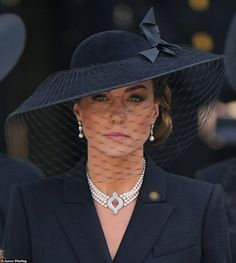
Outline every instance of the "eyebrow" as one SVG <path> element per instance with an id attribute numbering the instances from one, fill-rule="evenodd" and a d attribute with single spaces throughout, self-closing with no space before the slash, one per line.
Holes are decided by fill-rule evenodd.
<path id="1" fill-rule="evenodd" d="M 147 87 L 146 87 L 142 85 L 137 85 L 139 86 L 134 86 L 130 87 L 125 90 L 125 93 L 131 91 L 138 89 L 143 89 L 147 90 Z"/>

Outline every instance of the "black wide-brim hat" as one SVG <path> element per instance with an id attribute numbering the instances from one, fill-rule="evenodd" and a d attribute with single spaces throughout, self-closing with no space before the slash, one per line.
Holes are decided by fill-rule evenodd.
<path id="1" fill-rule="evenodd" d="M 168 79 L 172 94 L 172 109 L 173 131 L 166 143 L 149 147 L 152 155 L 159 165 L 163 166 L 176 156 L 192 143 L 198 129 L 208 118 L 211 107 L 218 95 L 223 81 L 223 57 L 215 54 L 198 51 L 190 47 L 173 45 L 161 39 L 159 30 L 155 21 L 153 10 L 152 8 L 145 17 L 141 24 L 143 36 L 124 31 L 107 31 L 95 34 L 87 38 L 78 46 L 73 55 L 70 69 L 57 72 L 44 81 L 31 96 L 14 112 L 9 117 L 7 123 L 7 140 L 11 148 L 23 147 L 28 143 L 28 149 L 23 151 L 49 175 L 63 172 L 75 165 L 86 150 L 86 142 L 78 140 L 78 126 L 74 115 L 71 110 L 71 101 L 84 97 L 151 79 L 156 79 L 164 76 Z M 20 145 L 17 136 L 19 128 L 24 131 L 24 145 Z M 198 120 L 199 115 L 201 120 L 200 126 Z M 205 108 L 202 112 L 201 107 Z"/>

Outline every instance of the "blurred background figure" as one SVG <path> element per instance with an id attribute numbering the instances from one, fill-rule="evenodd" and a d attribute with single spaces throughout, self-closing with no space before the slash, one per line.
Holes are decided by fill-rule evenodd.
<path id="1" fill-rule="evenodd" d="M 17 15 L 9 14 L 0 15 L 0 81 L 2 81 L 7 75 L 11 70 L 17 62 L 20 56 L 23 51 L 25 43 L 25 36 L 26 34 L 24 25 L 21 19 Z M 41 174 L 40 170 L 28 162 L 7 157 L 6 155 L 0 154 L 0 248 L 2 243 L 5 220 L 8 208 L 10 189 L 13 184 L 22 182 L 38 178 Z M 0 91 L 2 88 L 0 82 Z"/>
<path id="2" fill-rule="evenodd" d="M 235 262 L 236 258 L 236 150 L 234 157 L 223 161 L 200 170 L 196 174 L 196 178 L 213 183 L 221 184 L 224 188 L 226 193 L 227 207 L 227 211 L 229 222 L 230 231 L 231 239 L 231 248 L 232 252 L 233 262 Z M 223 144 L 229 144 L 236 145 L 236 102 L 233 102 L 219 106 L 214 113 L 214 117 L 210 126 L 212 126 L 209 130 L 214 126 L 215 128 L 215 140 Z M 226 43 L 226 47 L 225 51 L 226 55 L 226 75 L 229 82 L 236 95 L 236 15 L 235 15 L 230 26 Z"/>

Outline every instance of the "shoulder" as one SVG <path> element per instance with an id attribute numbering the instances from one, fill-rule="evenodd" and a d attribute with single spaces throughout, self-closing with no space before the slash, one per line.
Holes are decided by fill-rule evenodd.
<path id="1" fill-rule="evenodd" d="M 147 174 L 149 174 L 149 180 L 148 184 L 151 189 L 155 188 L 161 195 L 167 198 L 167 202 L 178 204 L 185 203 L 186 205 L 190 204 L 194 204 L 207 203 L 215 187 L 220 188 L 222 187 L 218 185 L 216 186 L 210 183 L 191 178 L 167 172 L 158 167 L 153 161 L 148 161 L 148 167 Z"/>
<path id="2" fill-rule="evenodd" d="M 179 200 L 183 200 L 185 203 L 189 203 L 193 205 L 196 205 L 196 207 L 201 204 L 205 206 L 206 203 L 211 199 L 213 194 L 214 195 L 223 196 L 224 191 L 220 184 L 214 184 L 203 181 L 202 181 L 195 179 L 170 173 L 165 173 L 167 181 L 167 195 L 171 199 Z"/>
<path id="3" fill-rule="evenodd" d="M 46 206 L 55 203 L 61 202 L 62 197 L 63 189 L 64 176 L 54 176 L 56 177 L 42 178 L 41 178 L 35 181 L 26 182 L 19 184 L 15 184 L 12 189 L 12 195 L 14 195 L 14 191 L 18 191 L 21 195 L 23 199 L 26 206 L 34 206 L 37 204 L 41 204 Z"/>
<path id="4" fill-rule="evenodd" d="M 25 182 L 29 182 L 43 177 L 41 171 L 35 166 L 29 162 L 18 159 L 7 157 L 6 155 L 0 154 L 0 166 L 1 170 L 0 185 L 0 191 L 1 195 L 0 202 L 0 209 L 4 216 L 7 212 L 8 206 L 11 187 L 15 184 L 19 184 Z"/>
<path id="5" fill-rule="evenodd" d="M 33 191 L 38 190 L 36 191 L 41 191 L 45 189 L 49 189 L 52 190 L 52 188 L 59 187 L 63 183 L 65 176 L 65 175 L 58 176 L 46 177 L 42 177 L 40 178 L 36 181 L 25 182 L 18 185 L 25 191 Z"/>
<path id="6" fill-rule="evenodd" d="M 214 183 L 219 183 L 225 186 L 225 184 L 229 183 L 229 180 L 231 183 L 231 178 L 234 176 L 236 176 L 236 158 L 232 158 L 223 161 L 216 164 L 211 165 L 200 170 L 196 173 L 195 177 L 199 179 L 208 181 Z"/>
<path id="7" fill-rule="evenodd" d="M 5 176 L 9 178 L 10 181 L 12 177 L 17 182 L 23 181 L 27 179 L 33 179 L 31 178 L 42 176 L 42 173 L 39 168 L 34 165 L 28 161 L 18 159 L 9 157 L 5 155 L 0 154 L 0 161 L 1 173 L 7 175 Z"/>
<path id="8" fill-rule="evenodd" d="M 166 174 L 167 181 L 170 185 L 172 187 L 182 188 L 185 189 L 185 188 L 190 189 L 194 191 L 198 191 L 201 189 L 205 190 L 209 189 L 208 190 L 212 188 L 213 184 L 206 182 L 197 180 L 197 179 L 184 176 L 176 174 L 165 172 L 165 176 Z"/>

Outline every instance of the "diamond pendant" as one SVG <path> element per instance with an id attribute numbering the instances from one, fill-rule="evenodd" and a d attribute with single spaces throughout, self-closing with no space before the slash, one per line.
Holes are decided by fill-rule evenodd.
<path id="1" fill-rule="evenodd" d="M 123 201 L 118 195 L 115 191 L 112 196 L 109 198 L 107 202 L 107 206 L 112 210 L 114 214 L 117 214 L 120 209 L 124 206 L 124 202 Z M 114 206 L 113 203 L 115 200 L 118 203 L 117 206 Z"/>

